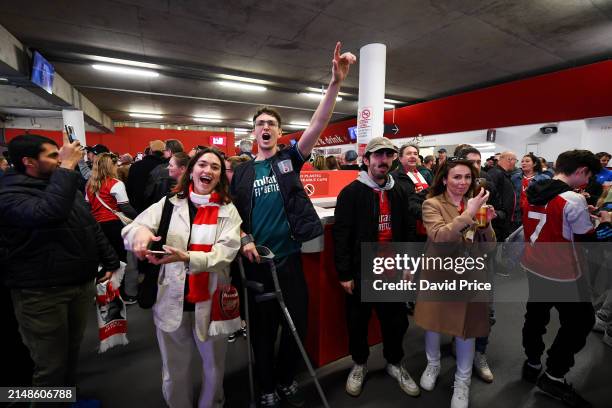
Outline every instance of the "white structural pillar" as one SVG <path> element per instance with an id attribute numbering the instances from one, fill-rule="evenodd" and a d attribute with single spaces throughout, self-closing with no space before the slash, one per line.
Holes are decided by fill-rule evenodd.
<path id="1" fill-rule="evenodd" d="M 384 110 L 386 59 L 386 45 L 378 43 L 374 43 L 363 46 L 360 50 L 359 94 L 357 118 L 357 141 L 359 148 L 359 155 L 362 155 L 366 145 L 373 137 L 382 137 L 384 133 Z"/>

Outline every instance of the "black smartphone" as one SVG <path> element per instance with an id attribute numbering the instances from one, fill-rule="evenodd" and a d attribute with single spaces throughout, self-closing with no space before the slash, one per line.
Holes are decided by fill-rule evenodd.
<path id="1" fill-rule="evenodd" d="M 72 143 L 76 140 L 76 136 L 74 132 L 74 128 L 73 127 L 69 125 L 65 125 L 65 129 L 68 137 L 69 142 Z"/>

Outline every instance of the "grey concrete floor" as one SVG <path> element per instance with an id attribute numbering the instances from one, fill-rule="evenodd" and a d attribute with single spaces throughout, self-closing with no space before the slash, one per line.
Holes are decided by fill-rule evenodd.
<path id="1" fill-rule="evenodd" d="M 129 345 L 115 348 L 103 354 L 97 354 L 97 331 L 93 311 L 82 347 L 80 362 L 80 393 L 82 397 L 100 399 L 103 407 L 121 408 L 152 407 L 165 407 L 161 391 L 161 365 L 151 313 L 134 305 L 128 307 Z M 470 408 L 555 408 L 563 405 L 536 391 L 531 385 L 520 380 L 520 370 L 524 359 L 521 343 L 521 330 L 525 305 L 518 303 L 501 303 L 496 305 L 497 323 L 493 328 L 487 355 L 495 377 L 493 384 L 487 384 L 474 377 L 472 383 Z M 422 407 L 433 408 L 450 406 L 455 362 L 450 353 L 450 337 L 442 341 L 442 371 L 434 392 L 423 392 L 419 398 L 406 396 L 385 372 L 381 345 L 373 347 L 368 365 L 369 371 L 362 395 L 358 398 L 349 397 L 344 390 L 344 382 L 352 363 L 348 357 L 318 369 L 319 377 L 332 407 Z M 612 349 L 601 342 L 601 334 L 591 332 L 584 349 L 576 356 L 576 364 L 567 378 L 597 408 L 612 408 Z M 230 407 L 246 407 L 248 403 L 248 379 L 246 367 L 246 341 L 238 339 L 228 349 L 225 383 L 226 405 Z M 424 350 L 423 331 L 414 325 L 411 318 L 411 325 L 405 337 L 406 366 L 417 382 L 426 364 Z M 313 384 L 304 368 L 299 378 L 307 395 L 307 407 L 322 407 Z M 553 313 L 546 338 L 547 345 L 551 343 L 558 327 L 556 313 Z M 194 373 L 194 388 L 198 387 L 198 373 Z"/>

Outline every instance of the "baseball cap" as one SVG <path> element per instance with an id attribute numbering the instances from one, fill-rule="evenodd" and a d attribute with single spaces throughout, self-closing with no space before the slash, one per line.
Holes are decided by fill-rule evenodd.
<path id="1" fill-rule="evenodd" d="M 438 153 L 447 153 L 447 150 L 444 148 L 440 148 L 439 150 L 438 148 Z"/>
<path id="2" fill-rule="evenodd" d="M 159 140 L 153 140 L 149 142 L 149 145 L 151 152 L 156 151 L 163 152 L 165 149 L 165 144 L 163 141 Z"/>
<path id="3" fill-rule="evenodd" d="M 348 150 L 350 151 L 345 152 L 345 160 L 348 161 L 352 161 L 357 160 L 358 155 L 356 151 L 352 150 Z"/>
<path id="4" fill-rule="evenodd" d="M 398 150 L 388 138 L 382 137 L 377 137 L 370 140 L 370 141 L 367 145 L 364 153 L 375 152 L 379 150 L 384 150 L 382 149 L 391 150 L 397 152 Z"/>
<path id="5" fill-rule="evenodd" d="M 89 147 L 85 147 L 85 150 L 94 154 L 94 155 L 98 155 L 102 153 L 107 153 L 111 151 L 104 145 L 100 144 L 96 144 L 96 145 Z"/>

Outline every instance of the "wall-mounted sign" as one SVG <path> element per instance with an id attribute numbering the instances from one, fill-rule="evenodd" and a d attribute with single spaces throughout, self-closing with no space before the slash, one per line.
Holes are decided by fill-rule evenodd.
<path id="1" fill-rule="evenodd" d="M 209 143 L 211 145 L 222 146 L 226 146 L 226 137 L 224 136 L 210 136 Z"/>

